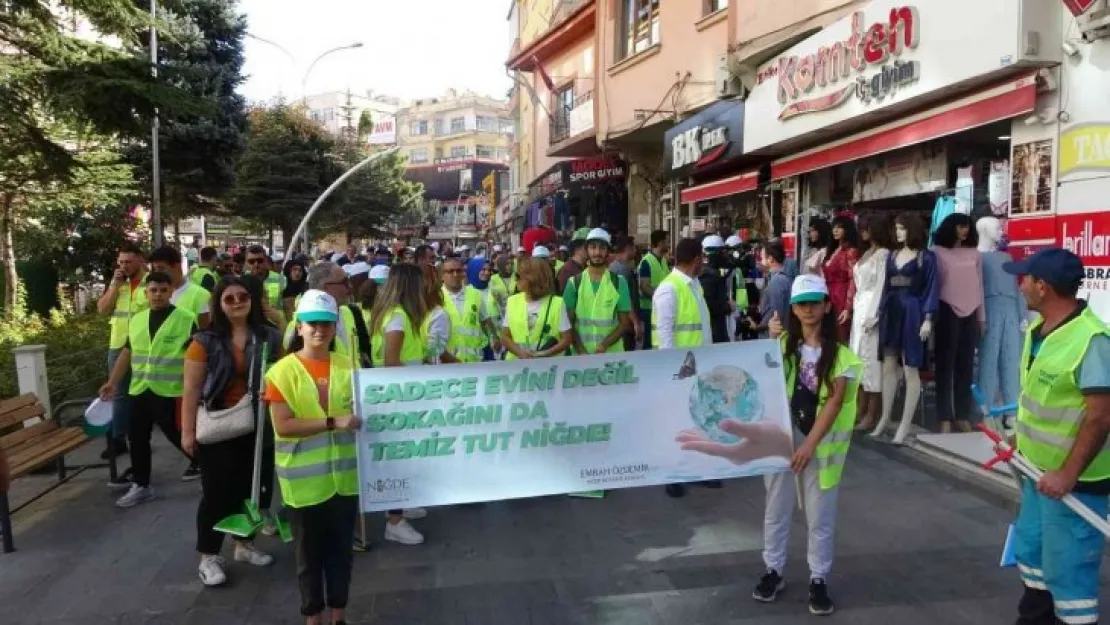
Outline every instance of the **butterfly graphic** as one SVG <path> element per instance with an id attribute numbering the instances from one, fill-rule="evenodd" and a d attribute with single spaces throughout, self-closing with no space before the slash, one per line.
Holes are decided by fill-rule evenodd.
<path id="1" fill-rule="evenodd" d="M 673 379 L 678 380 L 685 379 L 693 376 L 697 374 L 695 357 L 693 352 L 688 352 L 684 362 L 677 373 L 673 377 Z"/>
<path id="2" fill-rule="evenodd" d="M 765 364 L 768 368 L 775 369 L 779 368 L 781 365 L 774 357 L 769 351 L 765 355 Z"/>

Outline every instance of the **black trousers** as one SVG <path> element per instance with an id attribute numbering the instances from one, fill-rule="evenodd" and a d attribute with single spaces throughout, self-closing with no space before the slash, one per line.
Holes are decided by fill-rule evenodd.
<path id="1" fill-rule="evenodd" d="M 260 475 L 261 486 L 259 506 L 261 510 L 270 510 L 275 486 L 275 455 L 273 426 L 270 418 L 264 419 L 265 427 L 263 441 L 261 470 Z M 250 453 L 253 455 L 253 447 Z M 253 434 L 251 437 L 253 445 Z"/>
<path id="2" fill-rule="evenodd" d="M 212 529 L 214 525 L 229 515 L 244 513 L 244 503 L 250 496 L 252 487 L 254 443 L 255 435 L 252 433 L 218 443 L 197 446 L 196 458 L 201 469 L 202 496 L 197 511 L 197 532 L 196 549 L 200 554 L 215 555 L 220 554 L 225 534 Z"/>
<path id="3" fill-rule="evenodd" d="M 353 564 L 352 542 L 358 509 L 358 496 L 336 496 L 318 505 L 301 508 L 291 508 L 287 510 L 293 534 L 299 591 L 301 596 L 301 613 L 305 616 L 313 616 L 321 613 L 325 607 L 339 609 L 347 607 Z"/>
<path id="4" fill-rule="evenodd" d="M 938 420 L 949 423 L 955 419 L 966 419 L 973 413 L 974 407 L 971 389 L 973 381 L 974 354 L 978 341 L 979 330 L 976 316 L 958 317 L 947 303 L 940 301 L 935 330 L 935 372 Z"/>
<path id="5" fill-rule="evenodd" d="M 129 396 L 130 406 L 130 419 L 128 435 L 133 483 L 145 487 L 150 485 L 152 455 L 151 450 L 151 438 L 156 424 L 169 442 L 181 451 L 181 435 L 176 422 L 176 398 L 159 396 L 148 390 L 138 395 Z"/>
<path id="6" fill-rule="evenodd" d="M 1063 621 L 1056 618 L 1053 598 L 1050 591 L 1026 588 L 1018 606 L 1019 617 L 1015 625 L 1062 625 Z"/>

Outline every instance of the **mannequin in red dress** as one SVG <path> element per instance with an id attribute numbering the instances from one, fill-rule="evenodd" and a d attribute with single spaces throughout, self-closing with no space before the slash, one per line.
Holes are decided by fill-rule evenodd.
<path id="1" fill-rule="evenodd" d="M 846 215 L 839 215 L 832 221 L 832 244 L 826 254 L 822 268 L 835 314 L 837 315 L 839 340 L 847 345 L 850 339 L 852 304 L 854 295 L 853 270 L 860 257 L 858 232 L 853 217 Z"/>

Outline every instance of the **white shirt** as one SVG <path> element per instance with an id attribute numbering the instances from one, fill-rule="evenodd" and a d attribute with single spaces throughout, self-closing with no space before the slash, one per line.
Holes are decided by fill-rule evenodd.
<path id="1" fill-rule="evenodd" d="M 170 304 L 176 305 L 180 297 L 189 286 L 191 283 L 187 280 L 171 294 Z M 210 313 L 210 298 L 205 298 L 200 308 L 196 313 L 197 315 L 201 315 Z"/>
<path id="2" fill-rule="evenodd" d="M 455 307 L 455 309 L 461 316 L 465 316 L 466 311 L 465 307 L 465 303 L 467 288 L 465 286 L 456 293 L 452 293 L 449 289 L 445 289 L 445 293 L 449 296 Z M 479 290 L 479 321 L 484 322 L 490 319 L 486 294 Z"/>
<path id="3" fill-rule="evenodd" d="M 671 283 L 664 281 L 655 291 L 652 298 L 652 308 L 657 320 L 657 326 L 653 331 L 653 342 L 656 349 L 669 349 L 674 348 L 674 328 L 677 311 L 677 296 Z M 672 275 L 677 275 L 683 283 L 693 290 L 698 305 L 701 321 L 703 340 L 703 344 L 710 344 L 712 335 L 709 314 L 700 283 L 697 279 L 691 277 L 676 269 L 672 269 Z"/>
<path id="4" fill-rule="evenodd" d="M 451 337 L 451 328 L 450 319 L 445 310 L 441 307 L 437 307 L 428 313 L 430 317 L 428 335 L 426 338 L 426 344 L 430 352 L 434 354 L 437 364 L 439 361 L 439 357 L 446 349 Z"/>

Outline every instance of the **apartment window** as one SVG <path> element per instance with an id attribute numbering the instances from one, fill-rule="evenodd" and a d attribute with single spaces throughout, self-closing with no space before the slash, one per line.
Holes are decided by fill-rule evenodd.
<path id="1" fill-rule="evenodd" d="M 659 42 L 659 0 L 622 0 L 621 21 L 622 35 L 619 40 L 618 60 L 639 53 Z"/>
<path id="2" fill-rule="evenodd" d="M 499 132 L 502 134 L 514 134 L 515 122 L 512 118 L 499 118 Z"/>
<path id="3" fill-rule="evenodd" d="M 428 135 L 428 120 L 416 120 L 411 123 L 410 134 L 413 135 Z"/>
<path id="4" fill-rule="evenodd" d="M 570 114 L 574 106 L 574 93 L 573 82 L 557 90 L 554 94 L 554 105 L 552 109 L 553 119 L 550 131 L 550 140 L 553 143 L 566 139 L 569 135 L 569 120 Z"/>
<path id="5" fill-rule="evenodd" d="M 492 132 L 494 133 L 498 131 L 498 123 L 497 118 L 479 115 L 476 118 L 476 127 L 478 131 L 488 132 Z"/>
<path id="6" fill-rule="evenodd" d="M 497 159 L 500 161 L 506 162 L 510 161 L 511 157 L 511 151 L 507 148 L 497 148 Z"/>
<path id="7" fill-rule="evenodd" d="M 456 133 L 465 131 L 466 127 L 466 123 L 465 117 L 454 117 L 450 119 L 450 133 Z"/>
<path id="8" fill-rule="evenodd" d="M 443 118 L 437 118 L 435 121 L 435 135 L 441 135 L 445 134 L 445 122 Z"/>
<path id="9" fill-rule="evenodd" d="M 455 159 L 461 159 L 466 157 L 467 151 L 465 146 L 452 146 L 450 150 L 450 158 Z"/>
<path id="10" fill-rule="evenodd" d="M 704 14 L 708 15 L 727 8 L 729 5 L 729 0 L 704 0 L 705 8 Z"/>
<path id="11" fill-rule="evenodd" d="M 410 164 L 422 164 L 428 162 L 428 150 L 425 148 L 417 148 L 409 151 L 409 157 L 408 159 Z"/>
<path id="12" fill-rule="evenodd" d="M 490 146 L 477 145 L 476 148 L 476 154 L 477 158 L 484 159 L 493 159 L 495 155 L 495 149 Z"/>

